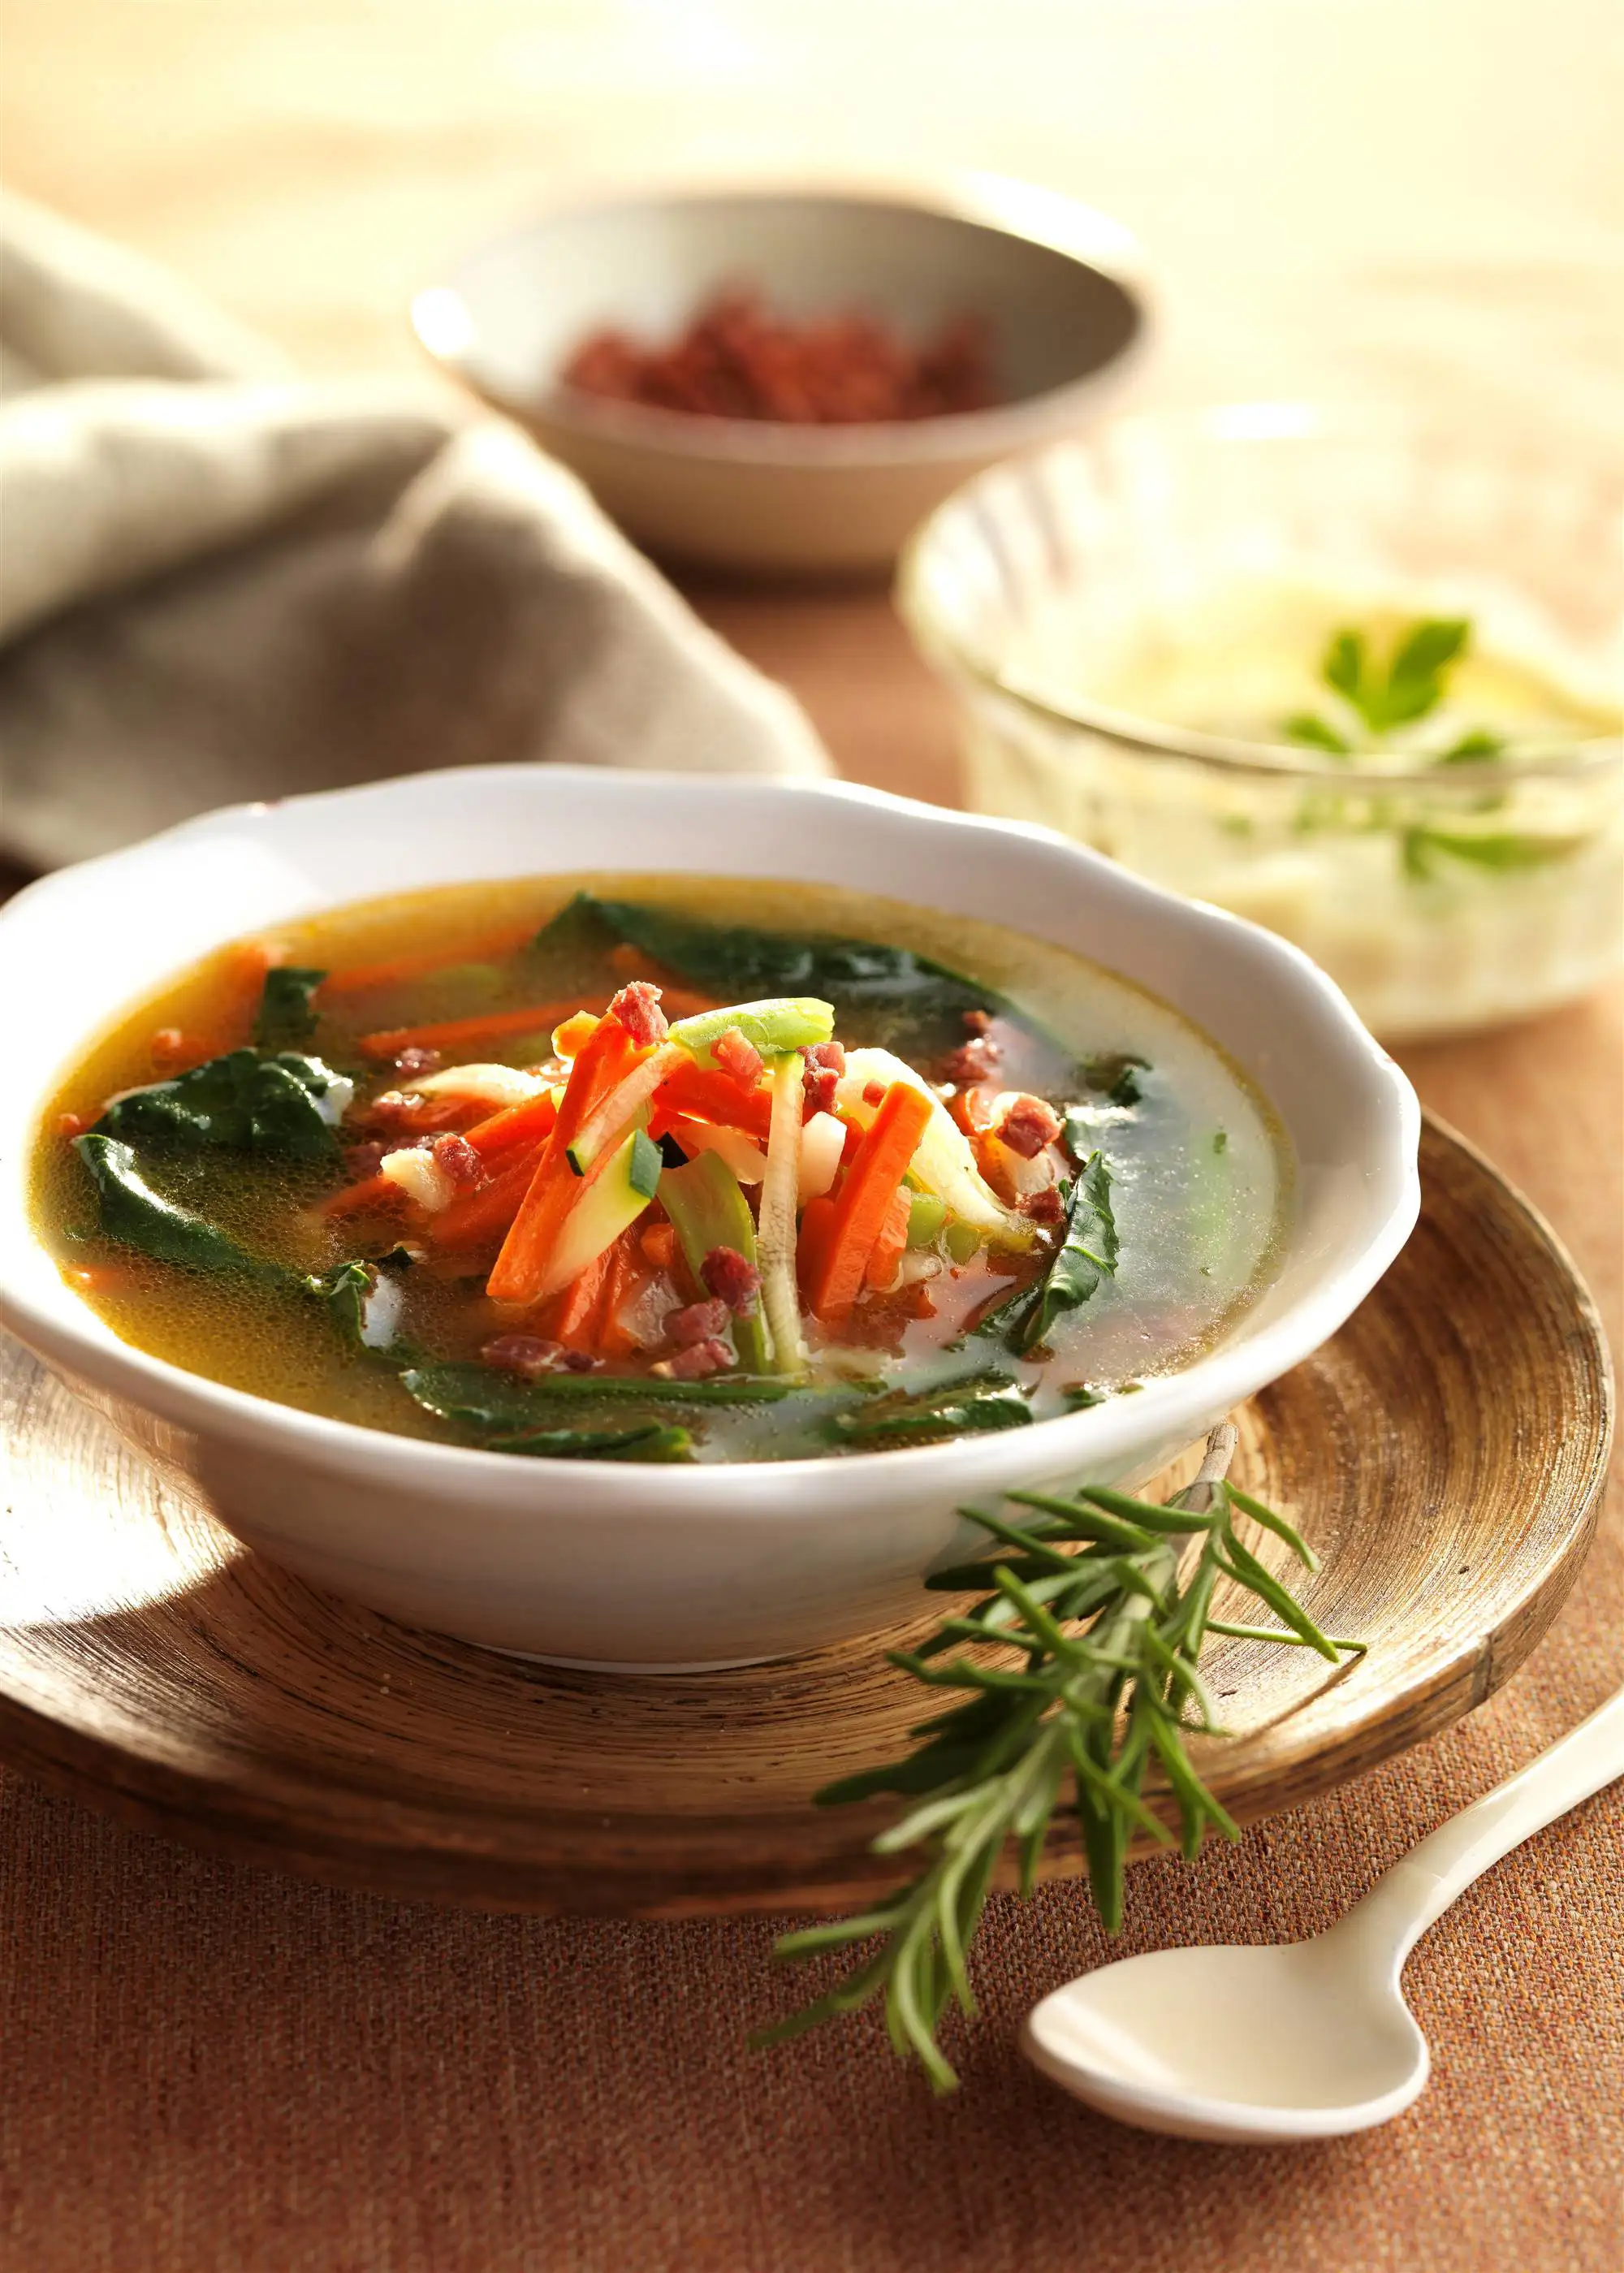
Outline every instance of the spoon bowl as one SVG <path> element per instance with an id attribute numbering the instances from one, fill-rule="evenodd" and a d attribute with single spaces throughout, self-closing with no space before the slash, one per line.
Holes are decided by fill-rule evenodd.
<path id="1" fill-rule="evenodd" d="M 1400 1992 L 1402 1968 L 1417 1940 L 1474 1879 L 1516 1845 L 1624 1774 L 1624 1689 L 1550 1750 L 1432 1834 L 1396 1865 L 1333 1928 L 1307 1942 L 1281 1946 L 1212 1946 L 1171 1949 L 1119 1961 L 1055 1990 L 1028 2016 L 1022 2047 L 1038 2069 L 1074 2096 L 1117 2119 L 1160 2133 L 1229 2143 L 1282 2143 L 1366 2130 L 1397 2116 L 1422 2093 L 1430 2072 L 1429 2049 Z"/>
<path id="2" fill-rule="evenodd" d="M 1107 2114 L 1145 2128 L 1197 2139 L 1258 2143 L 1354 2131 L 1384 2122 L 1410 2104 L 1425 2087 L 1429 2070 L 1428 2047 L 1394 1981 L 1372 1982 L 1338 1929 L 1306 1944 L 1171 1949 L 1120 1961 L 1053 1992 L 1029 2017 L 1023 2044 L 1033 2063 L 1067 2090 Z"/>

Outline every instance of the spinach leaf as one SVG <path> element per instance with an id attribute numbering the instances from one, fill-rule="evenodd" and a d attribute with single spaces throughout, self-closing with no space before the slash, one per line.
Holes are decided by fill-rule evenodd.
<path id="1" fill-rule="evenodd" d="M 253 1039 L 258 1048 L 273 1050 L 287 1049 L 311 1039 L 318 1022 L 312 997 L 326 974 L 324 970 L 284 966 L 270 969 L 266 977 Z"/>
<path id="2" fill-rule="evenodd" d="M 856 1450 L 900 1440 L 981 1433 L 1031 1424 L 1032 1418 L 1026 1391 L 1007 1374 L 987 1372 L 910 1396 L 886 1398 L 864 1412 L 835 1414 L 827 1423 L 828 1434 Z"/>
<path id="3" fill-rule="evenodd" d="M 784 996 L 816 996 L 833 1004 L 843 1026 L 854 1025 L 896 1049 L 935 1053 L 963 1041 L 965 1011 L 1012 1012 L 1004 997 L 909 949 L 832 934 L 781 933 L 744 926 L 713 925 L 658 908 L 580 893 L 542 930 L 535 944 L 539 949 L 579 951 L 587 943 L 633 945 L 669 971 L 729 1001 Z"/>
<path id="4" fill-rule="evenodd" d="M 446 1362 L 411 1368 L 402 1375 L 403 1385 L 421 1407 L 439 1417 L 490 1436 L 526 1433 L 555 1426 L 562 1411 L 597 1401 L 633 1401 L 659 1410 L 671 1406 L 752 1403 L 780 1399 L 793 1393 L 791 1384 L 778 1380 L 716 1377 L 685 1382 L 634 1377 L 559 1372 L 530 1383 L 479 1364 Z"/>
<path id="5" fill-rule="evenodd" d="M 692 1436 L 687 1429 L 676 1425 L 651 1422 L 619 1430 L 600 1431 L 564 1428 L 491 1439 L 485 1449 L 508 1453 L 538 1457 L 672 1463 L 691 1461 L 694 1458 Z"/>
<path id="6" fill-rule="evenodd" d="M 264 1058 L 252 1049 L 242 1047 L 175 1077 L 128 1093 L 110 1105 L 97 1125 L 98 1134 L 189 1149 L 236 1149 L 305 1159 L 331 1159 L 338 1150 L 337 1136 L 327 1114 L 348 1101 L 351 1084 L 318 1059 L 289 1054 Z"/>
<path id="7" fill-rule="evenodd" d="M 291 1274 L 278 1264 L 251 1257 L 214 1224 L 165 1198 L 144 1180 L 129 1144 L 93 1130 L 74 1139 L 74 1146 L 95 1182 L 100 1204 L 100 1228 L 104 1236 L 174 1265 L 207 1272 L 240 1273 L 269 1284 L 296 1284 Z"/>

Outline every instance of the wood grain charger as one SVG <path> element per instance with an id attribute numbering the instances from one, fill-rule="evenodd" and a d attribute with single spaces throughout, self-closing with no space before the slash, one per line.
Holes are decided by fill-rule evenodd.
<path id="1" fill-rule="evenodd" d="M 488 1908 L 660 1915 L 840 1905 L 909 1872 L 865 1851 L 890 1804 L 821 1812 L 807 1803 L 820 1783 L 891 1754 L 929 1704 L 880 1654 L 931 1623 L 834 1647 L 795 1662 L 711 1675 L 635 1678 L 572 1673 L 508 1660 L 322 1594 L 240 1548 L 206 1512 L 10 1341 L 0 1341 L 0 1756 L 131 1824 L 341 1884 Z M 1335 1673 L 1304 1651 L 1224 1640 L 1204 1662 L 1234 1737 L 1204 1745 L 1204 1773 L 1243 1822 L 1298 1804 L 1447 1725 L 1483 1700 L 1529 1654 L 1573 1583 L 1590 1539 L 1610 1444 L 1610 1384 L 1604 1336 L 1587 1292 L 1542 1219 L 1463 1142 L 1431 1122 L 1423 1136 L 1421 1224 L 1385 1280 L 1338 1336 L 1243 1410 L 1236 1480 L 1295 1518 L 1321 1554 L 1321 1570 L 1299 1590 L 1328 1632 L 1365 1639 L 1369 1654 Z M 1074 1822 L 1051 1834 L 1047 1874 L 1081 1867 Z"/>

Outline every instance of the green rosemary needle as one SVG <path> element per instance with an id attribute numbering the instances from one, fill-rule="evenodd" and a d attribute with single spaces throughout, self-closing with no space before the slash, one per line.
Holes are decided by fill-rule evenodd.
<path id="1" fill-rule="evenodd" d="M 1108 1932 L 1120 1925 L 1126 1850 L 1135 1828 L 1169 1844 L 1171 1835 L 1140 1797 L 1147 1769 L 1159 1765 L 1177 1803 L 1185 1856 L 1194 1858 L 1209 1827 L 1232 1841 L 1239 1831 L 1189 1760 L 1185 1735 L 1222 1736 L 1197 1662 L 1209 1631 L 1242 1631 L 1311 1648 L 1334 1663 L 1354 1645 L 1332 1641 L 1235 1534 L 1237 1511 L 1276 1534 L 1312 1571 L 1313 1554 L 1286 1520 L 1224 1481 L 1237 1433 L 1227 1422 L 1212 1431 L 1198 1478 L 1164 1505 L 1099 1487 L 1082 1487 L 1072 1498 L 1011 1494 L 1038 1519 L 1017 1525 L 982 1510 L 962 1512 L 1002 1546 L 1002 1555 L 933 1574 L 927 1586 L 954 1592 L 992 1587 L 968 1613 L 947 1617 L 918 1650 L 887 1654 L 924 1685 L 970 1696 L 910 1732 L 917 1747 L 902 1759 L 831 1785 L 816 1796 L 826 1805 L 894 1791 L 917 1803 L 872 1842 L 877 1854 L 920 1850 L 918 1874 L 865 1912 L 784 1935 L 775 1952 L 786 1963 L 872 1941 L 874 1950 L 825 1994 L 751 2039 L 773 2044 L 882 1997 L 891 2039 L 900 2056 L 917 2057 L 939 2092 L 958 2082 L 935 2037 L 947 2003 L 975 2011 L 965 1960 L 1006 1842 L 1017 1844 L 1022 1894 L 1030 1894 L 1051 1818 L 1069 1782 L 1080 1819 L 1091 1892 Z M 1281 1621 L 1281 1632 L 1220 1626 L 1209 1613 L 1221 1576 L 1248 1590 Z M 1187 1542 L 1200 1537 L 1200 1550 L 1181 1583 L 1179 1566 Z M 970 1654 L 994 1644 L 1000 1662 Z"/>

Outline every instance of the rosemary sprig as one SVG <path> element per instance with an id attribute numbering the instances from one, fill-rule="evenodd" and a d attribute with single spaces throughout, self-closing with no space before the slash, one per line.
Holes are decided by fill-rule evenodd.
<path id="1" fill-rule="evenodd" d="M 1173 1841 L 1140 1795 L 1147 1769 L 1159 1764 L 1177 1803 L 1185 1856 L 1194 1858 L 1209 1826 L 1231 1841 L 1239 1830 L 1191 1764 L 1184 1737 L 1222 1735 L 1197 1664 L 1206 1634 L 1216 1629 L 1209 1605 L 1221 1576 L 1244 1587 L 1283 1622 L 1278 1640 L 1308 1647 L 1332 1662 L 1355 1645 L 1332 1641 L 1235 1534 L 1237 1511 L 1273 1532 L 1313 1571 L 1316 1558 L 1289 1522 L 1224 1481 L 1237 1432 L 1226 1422 L 1212 1432 L 1198 1478 L 1164 1505 L 1101 1487 L 1083 1487 L 1071 1498 L 1010 1495 L 1039 1519 L 1018 1526 L 982 1510 L 962 1511 L 1006 1549 L 1001 1556 L 934 1574 L 930 1587 L 959 1592 L 992 1585 L 969 1612 L 947 1617 L 917 1652 L 889 1652 L 892 1662 L 931 1689 L 970 1692 L 969 1699 L 912 1729 L 918 1747 L 903 1759 L 833 1784 L 816 1796 L 827 1805 L 895 1791 L 918 1803 L 872 1842 L 876 1854 L 920 1849 L 918 1874 L 867 1911 L 782 1937 L 775 1955 L 786 1963 L 868 1942 L 878 1946 L 828 1992 L 751 2040 L 776 2043 L 882 1996 L 891 2039 L 900 2056 L 918 2058 L 934 2089 L 951 2090 L 958 2081 L 935 2038 L 947 2003 L 975 2012 L 965 1959 L 1006 1842 L 1017 1842 L 1022 1894 L 1031 1893 L 1051 1819 L 1068 1781 L 1075 1795 L 1092 1895 L 1108 1932 L 1120 1925 L 1126 1855 L 1134 1830 Z M 1199 1536 L 1201 1549 L 1182 1584 L 1178 1571 L 1186 1542 Z M 996 1661 L 969 1654 L 997 1645 Z"/>

